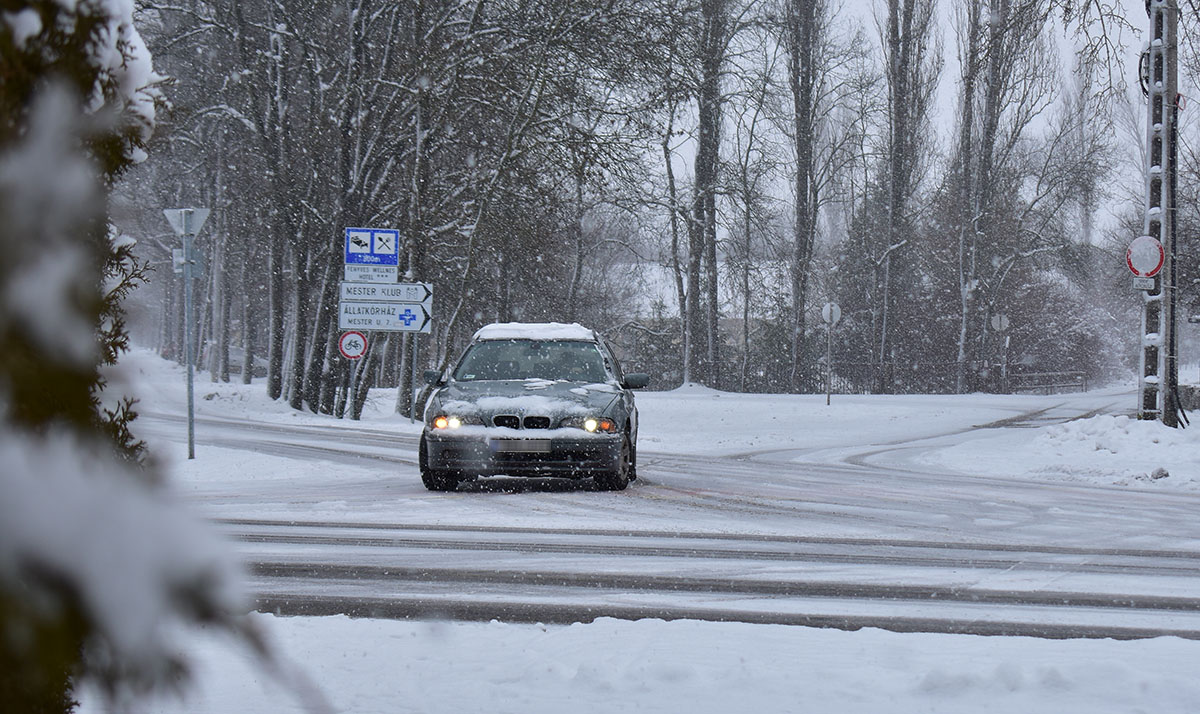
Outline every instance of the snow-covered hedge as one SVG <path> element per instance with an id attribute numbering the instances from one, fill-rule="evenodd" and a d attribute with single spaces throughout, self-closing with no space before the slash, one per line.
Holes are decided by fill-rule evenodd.
<path id="1" fill-rule="evenodd" d="M 105 214 L 105 189 L 117 174 L 143 158 L 160 98 L 150 57 L 133 23 L 133 0 L 17 0 L 0 11 L 0 197 L 0 481 L 0 707 L 7 711 L 69 711 L 71 678 L 93 677 L 115 694 L 176 685 L 184 665 L 168 635 L 183 624 L 216 623 L 258 642 L 233 616 L 243 608 L 239 571 L 209 528 L 159 491 L 153 467 L 140 465 L 121 436 L 130 414 L 104 415 L 98 393 L 103 385 L 98 369 L 123 343 L 119 312 L 110 302 L 124 291 L 107 272 L 121 261 L 121 246 L 111 240 Z"/>

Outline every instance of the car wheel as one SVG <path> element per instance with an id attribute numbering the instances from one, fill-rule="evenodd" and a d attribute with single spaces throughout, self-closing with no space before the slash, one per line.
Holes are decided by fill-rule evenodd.
<path id="1" fill-rule="evenodd" d="M 595 477 L 596 484 L 603 490 L 618 491 L 626 489 L 630 482 L 633 471 L 633 451 L 628 433 L 622 438 L 621 452 L 617 467 L 613 470 Z"/>
<path id="2" fill-rule="evenodd" d="M 455 473 L 429 468 L 428 461 L 427 444 L 423 434 L 419 443 L 419 467 L 423 484 L 429 491 L 454 491 L 459 484 L 459 478 Z"/>

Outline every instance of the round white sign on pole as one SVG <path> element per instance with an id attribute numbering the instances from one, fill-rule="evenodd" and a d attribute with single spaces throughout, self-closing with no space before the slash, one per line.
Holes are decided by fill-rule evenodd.
<path id="1" fill-rule="evenodd" d="M 366 337 L 363 333 L 356 331 L 347 331 L 340 336 L 338 344 L 339 350 L 343 357 L 352 360 L 357 360 L 365 355 L 367 348 L 367 341 Z"/>
<path id="2" fill-rule="evenodd" d="M 840 321 L 841 313 L 840 307 L 835 303 L 830 302 L 824 305 L 822 309 L 822 317 L 825 323 L 832 326 L 837 324 Z"/>
<path id="3" fill-rule="evenodd" d="M 1135 277 L 1152 277 L 1158 274 L 1164 265 L 1165 253 L 1160 241 L 1151 236 L 1140 236 L 1132 241 L 1127 251 L 1127 265 Z"/>
<path id="4" fill-rule="evenodd" d="M 1010 322 L 1006 315 L 1002 314 L 996 314 L 991 317 L 991 324 L 994 331 L 1002 333 L 1008 329 Z"/>

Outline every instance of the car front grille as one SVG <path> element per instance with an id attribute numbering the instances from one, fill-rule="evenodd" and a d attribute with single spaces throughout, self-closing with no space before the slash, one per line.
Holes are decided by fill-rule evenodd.
<path id="1" fill-rule="evenodd" d="M 544 416 L 527 416 L 522 420 L 518 415 L 495 415 L 492 420 L 495 426 L 516 429 L 522 428 L 522 424 L 524 429 L 539 429 L 544 430 L 551 428 L 551 421 L 550 417 Z"/>

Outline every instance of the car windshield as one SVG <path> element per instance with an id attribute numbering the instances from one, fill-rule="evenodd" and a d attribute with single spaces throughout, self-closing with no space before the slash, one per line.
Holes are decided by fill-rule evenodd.
<path id="1" fill-rule="evenodd" d="M 608 377 L 603 357 L 595 343 L 580 341 L 525 340 L 523 339 L 482 341 L 471 346 L 461 360 L 453 378 L 460 381 L 545 379 L 595 383 L 604 382 Z"/>

